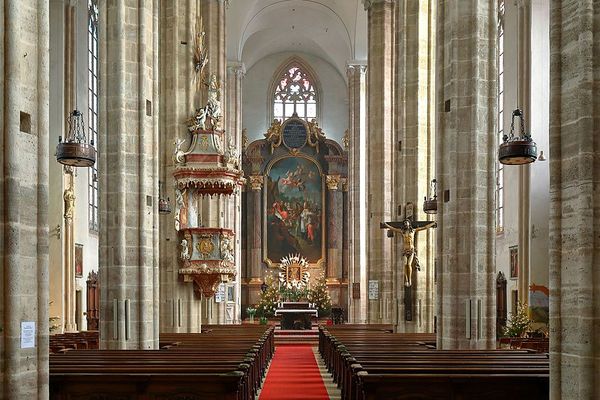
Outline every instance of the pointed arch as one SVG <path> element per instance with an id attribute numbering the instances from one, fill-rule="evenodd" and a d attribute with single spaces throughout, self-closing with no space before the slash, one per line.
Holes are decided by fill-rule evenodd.
<path id="1" fill-rule="evenodd" d="M 298 56 L 292 56 L 283 62 L 275 72 L 269 86 L 268 98 L 269 104 L 268 121 L 269 125 L 274 119 L 284 119 L 290 117 L 293 112 L 297 112 L 299 117 L 309 121 L 314 118 L 319 122 L 321 115 L 321 87 L 316 74 L 307 62 Z"/>

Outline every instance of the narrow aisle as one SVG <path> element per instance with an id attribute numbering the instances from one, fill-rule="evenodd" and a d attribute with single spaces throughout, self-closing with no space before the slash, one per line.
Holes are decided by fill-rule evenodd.
<path id="1" fill-rule="evenodd" d="M 328 400 L 329 397 L 325 386 L 311 345 L 285 345 L 277 347 L 260 394 L 259 400 L 292 400 L 296 399 L 301 400 Z"/>

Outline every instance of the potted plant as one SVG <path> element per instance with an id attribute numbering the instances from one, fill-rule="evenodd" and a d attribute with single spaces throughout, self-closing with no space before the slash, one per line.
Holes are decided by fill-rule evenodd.
<path id="1" fill-rule="evenodd" d="M 252 323 L 254 322 L 254 317 L 256 313 L 256 308 L 249 306 L 246 310 L 247 313 L 249 318 L 249 322 Z"/>

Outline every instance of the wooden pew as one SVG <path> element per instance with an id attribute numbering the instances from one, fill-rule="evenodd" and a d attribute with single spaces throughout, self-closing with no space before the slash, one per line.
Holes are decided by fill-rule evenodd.
<path id="1" fill-rule="evenodd" d="M 228 326 L 215 328 L 200 334 L 163 334 L 160 339 L 162 350 L 75 350 L 50 357 L 50 399 L 91 398 L 139 399 L 160 398 L 220 399 L 249 400 L 253 399 L 274 349 L 274 327 L 236 327 Z"/>
<path id="2" fill-rule="evenodd" d="M 330 371 L 341 390 L 343 399 L 409 398 L 486 399 L 507 398 L 503 385 L 510 383 L 510 391 L 514 398 L 544 399 L 548 399 L 548 356 L 525 350 L 464 350 L 459 351 L 437 350 L 430 343 L 432 334 L 398 334 L 352 330 L 341 330 L 329 327 L 321 327 L 319 333 L 319 349 Z"/>

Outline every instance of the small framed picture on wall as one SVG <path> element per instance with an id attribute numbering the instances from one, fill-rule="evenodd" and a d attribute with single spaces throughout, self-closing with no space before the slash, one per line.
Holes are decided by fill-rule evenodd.
<path id="1" fill-rule="evenodd" d="M 516 246 L 513 246 L 509 247 L 510 267 L 510 278 L 513 279 L 517 279 L 519 274 L 518 255 L 518 246 L 514 245 Z"/>
<path id="2" fill-rule="evenodd" d="M 81 244 L 77 244 L 76 242 L 75 247 L 75 277 L 80 278 L 83 276 L 83 245 Z"/>

